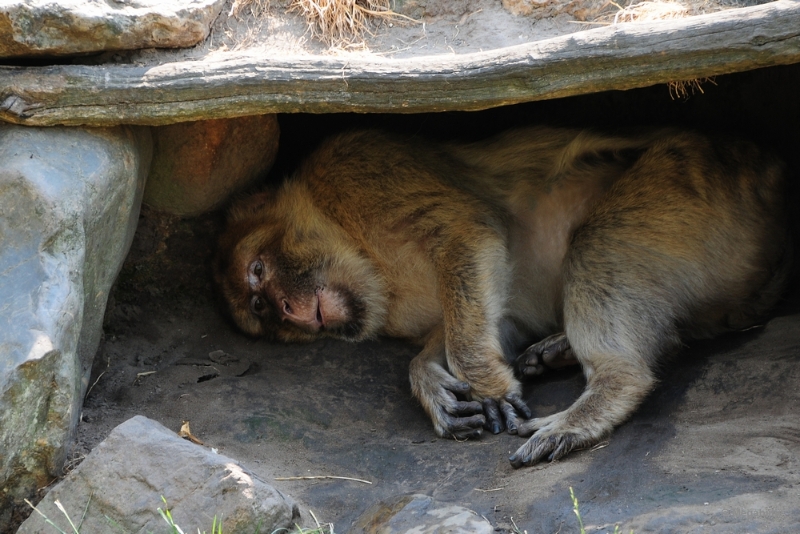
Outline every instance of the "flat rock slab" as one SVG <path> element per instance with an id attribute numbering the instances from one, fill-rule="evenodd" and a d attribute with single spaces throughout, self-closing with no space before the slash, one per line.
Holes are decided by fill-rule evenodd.
<path id="1" fill-rule="evenodd" d="M 0 58 L 27 56 L 53 56 L 81 54 L 111 50 L 127 50 L 149 48 L 171 48 L 190 47 L 205 39 L 209 33 L 211 25 L 223 6 L 225 0 L 126 0 L 114 1 L 88 0 L 12 0 L 0 4 Z"/>
<path id="2" fill-rule="evenodd" d="M 102 334 L 102 323 L 108 296 L 134 235 L 152 148 L 148 129 L 121 127 L 109 129 L 28 128 L 5 125 L 0 128 L 0 489 L 0 526 L 9 519 L 10 509 L 62 474 L 62 467 L 73 440 L 93 360 Z"/>
<path id="3" fill-rule="evenodd" d="M 299 513 L 293 501 L 264 482 L 234 460 L 181 438 L 160 424 L 141 416 L 136 416 L 119 426 L 66 478 L 51 490 L 37 506 L 38 511 L 58 525 L 65 533 L 71 531 L 66 518 L 54 503 L 57 499 L 77 525 L 83 513 L 81 532 L 95 533 L 121 531 L 132 533 L 165 532 L 168 526 L 157 510 L 167 508 L 162 498 L 166 501 L 174 522 L 186 532 L 210 531 L 215 517 L 222 525 L 222 532 L 233 534 L 254 532 L 258 524 L 261 532 L 269 533 L 292 527 Z M 18 529 L 18 534 L 29 534 L 52 531 L 41 515 L 35 513 Z"/>
<path id="4" fill-rule="evenodd" d="M 417 21 L 377 23 L 373 35 L 352 51 L 323 47 L 309 36 L 308 26 L 295 11 L 288 11 L 283 2 L 272 2 L 264 14 L 239 19 L 222 13 L 210 38 L 193 49 L 147 51 L 100 57 L 87 63 L 39 67 L 0 67 L 0 120 L 27 125 L 93 125 L 134 124 L 153 125 L 271 113 L 391 112 L 404 113 L 481 110 L 493 107 L 609 90 L 625 90 L 800 62 L 800 1 L 787 0 L 677 19 L 593 25 L 559 16 L 548 21 L 532 17 L 514 17 L 496 0 L 447 0 L 426 2 L 424 10 L 412 0 L 397 3 L 397 9 Z"/>

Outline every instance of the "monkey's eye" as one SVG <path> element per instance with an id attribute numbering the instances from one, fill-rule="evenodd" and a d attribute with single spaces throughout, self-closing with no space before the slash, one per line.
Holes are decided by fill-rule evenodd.
<path id="1" fill-rule="evenodd" d="M 259 278 L 262 276 L 264 269 L 263 263 L 259 260 L 256 260 L 253 264 L 252 268 L 253 274 Z"/>
<path id="2" fill-rule="evenodd" d="M 254 295 L 251 300 L 251 309 L 253 313 L 259 315 L 263 312 L 266 307 L 266 301 L 261 297 L 257 295 Z"/>

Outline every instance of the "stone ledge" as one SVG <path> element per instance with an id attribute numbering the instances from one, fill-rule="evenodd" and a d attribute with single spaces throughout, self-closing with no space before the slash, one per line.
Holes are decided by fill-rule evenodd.
<path id="1" fill-rule="evenodd" d="M 24 67 L 0 67 L 0 120 L 27 125 L 93 125 L 134 124 L 160 125 L 187 121 L 272 113 L 386 112 L 405 113 L 484 109 L 497 106 L 617 89 L 621 90 L 800 62 L 800 1 L 780 0 L 768 4 L 667 21 L 620 24 L 483 52 L 395 59 L 376 56 L 280 56 L 265 58 L 245 50 L 156 65 L 125 65 Z"/>

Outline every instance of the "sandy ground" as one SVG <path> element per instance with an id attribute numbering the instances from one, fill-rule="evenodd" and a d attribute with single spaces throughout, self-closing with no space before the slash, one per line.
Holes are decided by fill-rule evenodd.
<path id="1" fill-rule="evenodd" d="M 692 345 L 661 371 L 661 385 L 601 449 L 573 453 L 561 462 L 514 470 L 506 460 L 523 439 L 505 434 L 462 443 L 436 438 L 424 412 L 411 395 L 406 370 L 417 349 L 397 340 L 379 340 L 358 344 L 324 341 L 308 345 L 277 345 L 245 338 L 219 314 L 210 285 L 208 262 L 221 214 L 185 221 L 170 220 L 145 210 L 133 247 L 113 295 L 93 376 L 99 377 L 86 398 L 76 455 L 86 454 L 118 424 L 136 414 L 146 415 L 177 431 L 185 419 L 203 442 L 234 458 L 300 502 L 306 524 L 312 524 L 308 510 L 343 533 L 370 505 L 395 495 L 418 492 L 475 509 L 502 532 L 512 532 L 513 522 L 529 533 L 578 532 L 568 492 L 573 487 L 589 532 L 613 532 L 614 525 L 639 532 L 800 533 L 800 299 L 795 292 L 764 327 Z M 328 131 L 365 123 L 437 136 L 476 136 L 517 123 L 541 122 L 616 125 L 652 122 L 707 126 L 743 133 L 774 146 L 798 170 L 800 105 L 793 96 L 800 78 L 800 65 L 722 77 L 688 101 L 671 101 L 665 87 L 587 96 L 477 113 L 405 116 L 281 115 L 282 147 L 274 176 L 284 174 Z M 552 373 L 526 385 L 525 398 L 537 416 L 566 408 L 581 392 L 584 382 L 576 368 Z M 276 476 L 343 475 L 371 481 L 372 485 L 340 480 L 276 481 Z"/>
<path id="2" fill-rule="evenodd" d="M 191 49 L 112 52 L 78 60 L 85 63 L 133 63 L 151 65 L 174 61 L 198 59 L 234 53 L 258 56 L 262 58 L 329 55 L 344 56 L 351 55 L 375 58 L 400 58 L 462 54 L 496 49 L 555 37 L 614 23 L 637 19 L 688 16 L 765 3 L 770 0 L 622 0 L 618 2 L 603 0 L 449 0 L 393 0 L 391 6 L 397 17 L 375 17 L 369 20 L 366 28 L 347 42 L 339 41 L 333 45 L 317 38 L 302 14 L 292 8 L 292 0 L 240 0 L 244 6 L 235 15 L 232 11 L 233 1 L 229 0 L 214 24 L 208 40 Z"/>

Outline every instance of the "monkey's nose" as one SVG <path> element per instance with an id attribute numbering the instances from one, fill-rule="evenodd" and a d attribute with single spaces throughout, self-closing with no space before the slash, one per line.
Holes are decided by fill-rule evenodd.
<path id="1" fill-rule="evenodd" d="M 324 326 L 324 316 L 320 307 L 318 298 L 313 298 L 303 302 L 297 301 L 291 302 L 285 298 L 281 300 L 282 308 L 283 320 L 287 320 L 304 329 L 314 332 L 321 330 Z"/>

